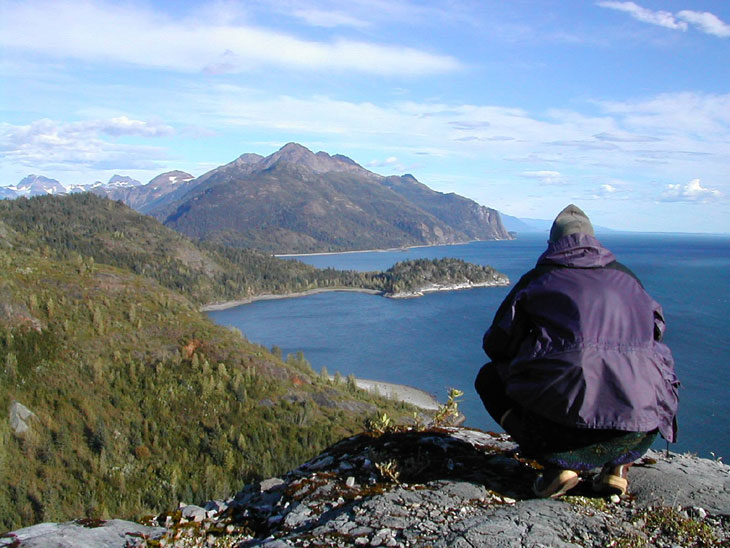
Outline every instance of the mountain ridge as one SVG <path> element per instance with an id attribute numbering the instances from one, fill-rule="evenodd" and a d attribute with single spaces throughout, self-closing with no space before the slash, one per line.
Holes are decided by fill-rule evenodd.
<path id="1" fill-rule="evenodd" d="M 55 186 L 49 191 L 56 193 L 87 191 L 122 202 L 193 238 L 242 247 L 251 247 L 274 253 L 295 253 L 354 250 L 461 243 L 473 240 L 509 239 L 513 237 L 503 226 L 499 212 L 454 193 L 445 194 L 431 189 L 409 174 L 401 176 L 383 176 L 370 171 L 347 156 L 320 151 L 315 153 L 300 144 L 291 142 L 266 157 L 252 153 L 247 153 L 198 177 L 181 171 L 171 171 L 159 175 L 144 185 L 128 176 L 114 175 L 107 184 L 78 185 L 67 190 L 55 180 L 45 179 Z M 19 194 L 13 187 L 0 189 L 0 197 L 14 197 Z"/>
<path id="2" fill-rule="evenodd" d="M 345 156 L 312 151 L 296 143 L 289 143 L 267 157 L 244 155 L 199 177 L 186 189 L 166 197 L 155 207 L 146 207 L 144 211 L 188 236 L 245 247 L 255 247 L 278 253 L 332 251 L 458 243 L 476 239 L 511 239 L 511 235 L 502 227 L 498 212 L 463 197 L 436 192 L 421 184 L 411 175 L 402 178 L 387 177 L 371 172 Z"/>

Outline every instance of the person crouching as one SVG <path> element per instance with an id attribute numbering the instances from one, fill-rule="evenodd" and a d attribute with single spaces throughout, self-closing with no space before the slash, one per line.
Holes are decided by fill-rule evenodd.
<path id="1" fill-rule="evenodd" d="M 658 433 L 671 442 L 676 441 L 677 390 L 679 386 L 670 349 L 661 341 L 666 327 L 661 307 L 647 294 L 638 278 L 595 238 L 593 228 L 586 214 L 572 203 L 557 215 L 551 229 L 547 250 L 539 257 L 536 267 L 524 275 L 503 301 L 483 339 L 483 349 L 491 361 L 480 369 L 474 385 L 487 411 L 519 445 L 522 453 L 536 459 L 545 469 L 532 488 L 539 497 L 559 497 L 580 483 L 579 473 L 601 468 L 592 484 L 597 493 L 623 495 L 628 487 L 627 469 L 650 448 Z"/>

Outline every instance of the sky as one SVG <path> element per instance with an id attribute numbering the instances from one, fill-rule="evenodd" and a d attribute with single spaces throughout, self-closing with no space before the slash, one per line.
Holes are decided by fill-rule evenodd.
<path id="1" fill-rule="evenodd" d="M 144 1 L 66 0 L 0 0 L 0 185 L 15 185 L 28 174 L 45 175 L 67 186 L 108 180 L 113 174 L 129 175 L 145 183 L 162 172 L 180 169 L 197 176 L 251 151 L 266 156 L 290 141 L 313 150 L 345 155 L 382 176 L 409 173 L 434 190 L 458 193 L 513 216 L 550 219 L 571 201 L 585 210 L 595 224 L 621 230 L 685 232 L 730 232 L 730 3 L 726 0 L 601 1 L 583 0 L 467 0 L 459 1 L 363 0 Z"/>

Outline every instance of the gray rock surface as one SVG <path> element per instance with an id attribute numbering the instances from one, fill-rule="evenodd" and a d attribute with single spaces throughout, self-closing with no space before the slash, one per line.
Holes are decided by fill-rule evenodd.
<path id="1" fill-rule="evenodd" d="M 9 418 L 11 430 L 17 435 L 25 434 L 29 429 L 29 421 L 36 415 L 26 407 L 17 401 L 13 401 L 9 410 Z"/>
<path id="2" fill-rule="evenodd" d="M 143 544 L 145 538 L 154 538 L 162 535 L 166 530 L 156 527 L 147 527 L 133 522 L 120 520 L 77 520 L 72 522 L 62 523 L 44 523 L 21 529 L 0 537 L 0 547 L 49 548 L 115 548 L 130 547 Z"/>
<path id="3" fill-rule="evenodd" d="M 651 504 L 668 506 L 701 507 L 710 513 L 730 515 L 730 467 L 719 461 L 699 458 L 690 455 L 671 453 L 667 457 L 664 453 L 650 452 L 644 460 L 647 464 L 632 472 L 631 490 L 639 504 Z"/>
<path id="4" fill-rule="evenodd" d="M 208 517 L 208 512 L 203 508 L 199 506 L 195 505 L 185 505 L 181 510 L 182 517 L 189 520 L 196 522 L 201 522 Z"/>
<path id="5" fill-rule="evenodd" d="M 602 547 L 617 542 L 640 539 L 652 546 L 686 546 L 687 539 L 664 532 L 651 521 L 652 512 L 690 525 L 707 526 L 719 543 L 730 538 L 729 495 L 727 488 L 730 468 L 721 463 L 684 455 L 651 452 L 631 470 L 631 493 L 614 501 L 593 497 L 587 480 L 562 500 L 535 499 L 530 486 L 539 473 L 531 462 L 521 459 L 509 437 L 461 428 L 451 428 L 427 432 L 395 432 L 376 437 L 363 435 L 344 440 L 284 477 L 247 487 L 230 501 L 229 511 L 219 518 L 239 528 L 238 547 L 330 546 L 537 547 Z"/>
<path id="6" fill-rule="evenodd" d="M 409 430 L 389 432 L 379 436 L 364 434 L 345 439 L 286 475 L 250 485 L 226 501 L 211 501 L 200 506 L 181 505 L 178 510 L 158 516 L 154 522 L 165 529 L 150 529 L 165 546 L 222 546 L 282 548 L 291 546 L 476 547 L 600 547 L 616 545 L 673 547 L 730 542 L 730 467 L 719 462 L 686 455 L 651 452 L 631 469 L 629 494 L 613 500 L 593 496 L 588 475 L 569 495 L 558 500 L 535 499 L 530 487 L 539 473 L 534 463 L 521 457 L 508 436 L 463 428 L 443 428 L 424 432 Z M 119 543 L 100 546 L 126 546 L 120 537 Z M 23 541 L 16 546 L 40 546 Z"/>

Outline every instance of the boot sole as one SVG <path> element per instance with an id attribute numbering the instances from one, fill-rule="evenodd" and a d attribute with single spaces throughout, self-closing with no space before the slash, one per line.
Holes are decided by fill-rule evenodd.
<path id="1" fill-rule="evenodd" d="M 569 471 L 565 471 L 556 478 L 546 487 L 539 489 L 538 486 L 541 478 L 538 478 L 533 486 L 533 491 L 536 496 L 543 498 L 557 498 L 564 495 L 579 484 L 581 478 L 575 472 Z"/>
<path id="2" fill-rule="evenodd" d="M 615 475 L 611 475 L 603 477 L 599 483 L 593 483 L 593 490 L 594 492 L 606 495 L 616 495 L 621 496 L 626 493 L 628 486 L 628 480 Z"/>

